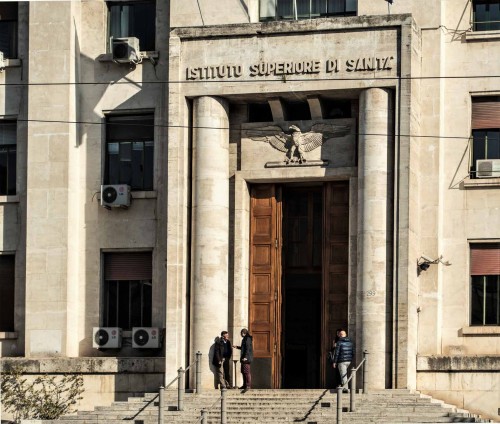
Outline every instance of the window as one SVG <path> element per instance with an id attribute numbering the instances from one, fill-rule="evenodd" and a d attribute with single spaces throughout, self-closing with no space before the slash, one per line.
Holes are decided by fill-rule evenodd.
<path id="1" fill-rule="evenodd" d="M 151 51 L 155 50 L 155 12 L 156 6 L 154 1 L 117 1 L 107 3 L 109 11 L 109 36 L 114 38 L 135 37 L 139 40 L 140 51 Z"/>
<path id="2" fill-rule="evenodd" d="M 106 152 L 104 184 L 128 184 L 132 190 L 153 190 L 154 159 L 154 114 L 141 114 L 139 115 L 123 115 L 119 116 L 111 115 L 107 117 L 106 126 Z"/>
<path id="3" fill-rule="evenodd" d="M 495 325 L 496 326 L 500 325 L 500 243 L 491 243 L 487 244 L 475 244 L 470 246 L 471 260 L 471 326 Z"/>
<path id="4" fill-rule="evenodd" d="M 125 330 L 130 330 L 134 327 L 151 326 L 152 318 L 152 252 L 126 252 L 122 253 L 104 253 L 103 318 L 103 327 L 119 327 Z"/>
<path id="5" fill-rule="evenodd" d="M 0 293 L 1 305 L 0 312 L 0 332 L 10 332 L 14 331 L 14 299 L 15 277 L 15 259 L 14 255 L 0 255 Z"/>
<path id="6" fill-rule="evenodd" d="M 473 30 L 477 31 L 500 30 L 500 0 L 473 0 Z"/>
<path id="7" fill-rule="evenodd" d="M 272 110 L 268 102 L 264 103 L 248 103 L 248 122 L 273 122 Z"/>
<path id="8" fill-rule="evenodd" d="M 477 170 L 477 160 L 490 159 L 500 159 L 500 96 L 486 96 L 480 97 L 472 98 L 472 153 L 471 176 L 476 178 Z M 499 176 L 495 171 L 491 176 Z M 500 167 L 500 160 L 496 166 Z"/>
<path id="9" fill-rule="evenodd" d="M 12 121 L 0 120 L 0 195 L 16 195 L 16 122 Z"/>
<path id="10" fill-rule="evenodd" d="M 0 50 L 3 54 L 5 58 L 17 58 L 17 31 L 18 21 L 18 2 L 0 2 Z"/>
<path id="11" fill-rule="evenodd" d="M 299 19 L 308 19 L 317 17 L 336 16 L 355 16 L 357 12 L 357 0 L 260 0 L 260 21 L 295 19 L 295 15 Z"/>

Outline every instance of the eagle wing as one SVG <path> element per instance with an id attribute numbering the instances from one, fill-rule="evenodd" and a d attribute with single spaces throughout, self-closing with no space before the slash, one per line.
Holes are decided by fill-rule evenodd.
<path id="1" fill-rule="evenodd" d="M 246 135 L 253 140 L 257 141 L 266 142 L 270 144 L 273 148 L 282 152 L 287 152 L 291 146 L 291 136 L 283 132 L 280 126 L 267 126 L 262 128 L 250 129 L 246 129 Z"/>
<path id="2" fill-rule="evenodd" d="M 328 139 L 336 137 L 342 137 L 350 133 L 351 127 L 348 125 L 338 125 L 319 123 L 311 126 L 311 131 L 318 132 L 322 133 L 325 139 Z"/>

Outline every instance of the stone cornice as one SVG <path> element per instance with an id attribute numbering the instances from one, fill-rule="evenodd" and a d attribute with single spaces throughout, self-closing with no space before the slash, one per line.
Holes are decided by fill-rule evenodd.
<path id="1" fill-rule="evenodd" d="M 288 21 L 278 21 L 255 23 L 190 27 L 180 27 L 172 29 L 171 36 L 177 37 L 183 39 L 214 38 L 280 34 L 287 33 L 293 33 L 343 30 L 341 31 L 397 27 L 404 25 L 416 25 L 411 14 L 394 15 L 367 16 L 347 17 L 323 18 L 306 20 Z"/>

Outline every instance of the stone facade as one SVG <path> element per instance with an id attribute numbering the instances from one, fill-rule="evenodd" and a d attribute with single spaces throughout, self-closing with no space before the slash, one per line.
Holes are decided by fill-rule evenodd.
<path id="1" fill-rule="evenodd" d="M 439 1 L 422 7 L 421 1 L 393 2 L 358 0 L 357 16 L 259 22 L 259 0 L 173 0 L 156 2 L 156 48 L 139 64 L 114 64 L 107 50 L 108 7 L 104 1 L 20 2 L 18 24 L 18 60 L 10 59 L 0 78 L 4 95 L 0 105 L 1 116 L 17 119 L 17 195 L 0 196 L 0 254 L 15 254 L 15 329 L 0 333 L 1 364 L 30 359 L 29 373 L 36 374 L 50 361 L 52 371 L 84 365 L 90 393 L 106 392 L 106 402 L 117 394 L 156 389 L 162 373 L 168 383 L 180 368 L 193 360 L 196 352 L 208 353 L 215 336 L 227 328 L 238 345 L 239 329 L 251 325 L 251 189 L 255 184 L 310 185 L 347 180 L 349 192 L 347 327 L 357 346 L 359 362 L 363 348 L 369 351 L 368 381 L 371 388 L 413 388 L 498 420 L 500 376 L 500 326 L 471 326 L 470 243 L 500 241 L 500 180 L 470 178 L 471 98 L 500 94 L 498 79 L 500 31 L 471 31 L 471 2 Z M 103 254 L 124 251 L 152 251 L 152 290 L 151 325 L 165 329 L 162 351 L 131 349 L 131 331 L 125 332 L 121 350 L 99 350 L 92 348 L 92 329 L 103 324 Z M 106 117 L 115 112 L 154 111 L 154 190 L 132 192 L 133 202 L 128 209 L 99 207 L 99 194 L 105 166 Z M 304 162 L 285 163 L 286 155 L 293 155 L 292 124 L 304 135 L 346 127 L 335 136 L 324 136 L 320 145 L 303 152 Z M 123 365 L 142 384 L 108 381 L 125 357 L 139 358 L 140 366 Z M 351 109 L 348 117 L 326 117 L 326 105 L 346 101 Z M 417 274 L 417 261 L 422 255 L 444 260 Z M 268 106 L 269 120 L 249 119 L 254 104 Z M 290 104 L 307 105 L 307 117 L 289 118 Z M 207 358 L 203 372 L 205 386 L 213 386 Z M 103 359 L 98 368 L 89 364 L 97 358 Z M 84 406 L 95 403 L 90 395 Z"/>

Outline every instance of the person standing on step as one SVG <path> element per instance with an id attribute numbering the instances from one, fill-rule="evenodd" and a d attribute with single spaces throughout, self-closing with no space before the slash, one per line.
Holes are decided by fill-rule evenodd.
<path id="1" fill-rule="evenodd" d="M 232 356 L 232 345 L 229 339 L 229 335 L 228 331 L 221 331 L 221 337 L 223 345 L 223 366 L 224 378 L 227 384 L 227 388 L 233 388 L 230 368 L 230 360 Z"/>
<path id="2" fill-rule="evenodd" d="M 351 340 L 347 336 L 346 331 L 342 330 L 339 335 L 340 336 L 335 349 L 333 365 L 334 368 L 338 368 L 341 379 L 342 386 L 345 386 L 347 382 L 347 371 L 349 366 L 355 355 L 354 346 Z M 344 392 L 348 392 L 347 387 L 344 387 Z"/>
<path id="3" fill-rule="evenodd" d="M 228 384 L 224 377 L 224 370 L 223 366 L 224 358 L 224 345 L 222 337 L 217 337 L 214 344 L 214 353 L 212 363 L 215 368 L 215 389 L 229 388 Z"/>
<path id="4" fill-rule="evenodd" d="M 241 350 L 240 357 L 241 368 L 241 372 L 243 376 L 243 384 L 239 389 L 247 390 L 251 388 L 251 364 L 253 360 L 253 339 L 249 332 L 247 328 L 243 328 L 240 333 L 242 338 L 241 346 L 235 346 L 236 348 Z"/>

